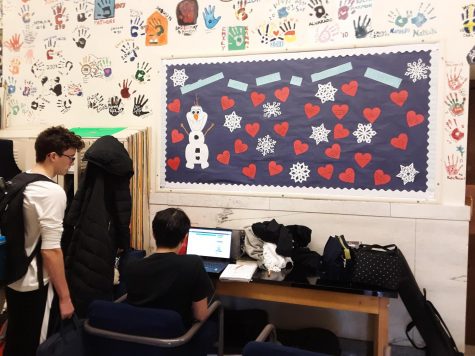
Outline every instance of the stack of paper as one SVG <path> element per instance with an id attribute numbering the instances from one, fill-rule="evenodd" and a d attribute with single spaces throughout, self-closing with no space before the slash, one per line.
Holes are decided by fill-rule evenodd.
<path id="1" fill-rule="evenodd" d="M 253 275 L 257 268 L 257 262 L 253 261 L 248 261 L 242 262 L 240 261 L 236 264 L 229 264 L 220 275 L 220 280 L 227 281 L 234 281 L 249 282 L 252 278 Z"/>

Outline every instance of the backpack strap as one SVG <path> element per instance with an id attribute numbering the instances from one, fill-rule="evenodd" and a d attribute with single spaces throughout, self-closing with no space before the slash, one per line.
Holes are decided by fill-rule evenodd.
<path id="1" fill-rule="evenodd" d="M 426 350 L 427 348 L 427 346 L 421 346 L 417 345 L 413 339 L 409 336 L 409 333 L 415 326 L 416 325 L 414 321 L 411 321 L 406 327 L 405 333 L 407 338 L 413 347 L 419 350 Z"/>
<path id="2" fill-rule="evenodd" d="M 43 268 L 43 261 L 41 253 L 40 254 L 41 248 L 41 244 L 42 240 L 40 235 L 38 242 L 35 247 L 32 253 L 28 256 L 27 260 L 29 266 L 35 257 L 37 258 L 37 276 L 40 289 L 44 287 Z"/>

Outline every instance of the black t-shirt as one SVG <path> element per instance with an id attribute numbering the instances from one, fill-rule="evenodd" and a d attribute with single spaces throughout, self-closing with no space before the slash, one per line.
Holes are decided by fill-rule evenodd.
<path id="1" fill-rule="evenodd" d="M 178 255 L 174 253 L 156 253 L 144 259 L 132 262 L 126 267 L 125 272 L 127 282 L 128 302 L 133 305 L 155 308 L 171 309 L 180 313 L 186 326 L 190 325 L 194 319 L 192 313 L 192 302 L 197 302 L 207 297 L 211 297 L 213 293 L 213 285 L 206 272 L 200 257 L 192 255 Z"/>

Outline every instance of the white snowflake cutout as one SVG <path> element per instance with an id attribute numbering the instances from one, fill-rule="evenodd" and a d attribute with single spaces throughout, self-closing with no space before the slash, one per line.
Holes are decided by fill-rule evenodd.
<path id="1" fill-rule="evenodd" d="M 235 111 L 228 115 L 225 115 L 225 122 L 223 126 L 226 127 L 232 132 L 236 129 L 241 127 L 240 123 L 242 118 L 241 116 L 237 115 Z"/>
<path id="2" fill-rule="evenodd" d="M 372 124 L 370 123 L 365 125 L 365 124 L 358 123 L 358 127 L 357 130 L 353 132 L 353 134 L 357 139 L 357 143 L 363 143 L 361 142 L 371 143 L 372 139 L 372 137 L 376 135 L 378 133 L 372 129 Z"/>
<path id="3" fill-rule="evenodd" d="M 267 154 L 274 153 L 274 149 L 276 142 L 276 141 L 271 138 L 269 134 L 261 138 L 258 138 L 258 144 L 256 148 L 256 150 L 260 152 L 263 156 L 266 156 Z"/>
<path id="4" fill-rule="evenodd" d="M 276 117 L 280 115 L 281 115 L 280 104 L 280 103 L 274 101 L 274 102 L 271 103 L 269 102 L 263 105 L 263 110 L 265 119 L 266 118 L 270 118 L 271 116 Z"/>
<path id="5" fill-rule="evenodd" d="M 315 140 L 316 144 L 317 145 L 322 142 L 329 142 L 328 139 L 328 135 L 331 131 L 332 130 L 327 130 L 324 126 L 323 122 L 319 127 L 313 127 L 312 125 L 312 134 L 308 137 Z"/>
<path id="6" fill-rule="evenodd" d="M 292 166 L 289 173 L 292 180 L 297 183 L 301 183 L 306 181 L 309 177 L 310 173 L 310 171 L 308 167 L 305 163 L 301 162 L 296 163 L 292 165 Z"/>
<path id="7" fill-rule="evenodd" d="M 174 69 L 174 72 L 172 76 L 170 76 L 170 78 L 173 82 L 174 87 L 178 86 L 182 87 L 184 86 L 186 81 L 189 77 L 186 74 L 185 69 L 180 70 L 176 69 Z"/>
<path id="8" fill-rule="evenodd" d="M 415 82 L 422 79 L 427 79 L 427 73 L 429 69 L 429 65 L 428 67 L 424 62 L 423 63 L 421 58 L 419 58 L 417 62 L 407 63 L 407 69 L 405 73 L 405 75 L 410 77 L 409 78 L 414 82 Z"/>
<path id="9" fill-rule="evenodd" d="M 335 97 L 334 99 L 335 93 L 339 90 L 333 87 L 331 82 L 326 83 L 328 84 L 321 85 L 323 84 L 318 84 L 318 90 L 315 96 L 321 100 L 322 104 L 326 102 L 327 101 L 335 101 Z"/>
<path id="10" fill-rule="evenodd" d="M 410 165 L 406 166 L 400 165 L 400 172 L 395 176 L 402 180 L 404 185 L 405 185 L 410 182 L 414 182 L 416 174 L 420 173 L 414 168 L 414 164 L 412 162 Z"/>

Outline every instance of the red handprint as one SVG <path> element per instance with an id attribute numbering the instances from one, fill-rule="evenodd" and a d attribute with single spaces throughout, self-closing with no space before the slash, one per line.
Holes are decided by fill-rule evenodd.
<path id="1" fill-rule="evenodd" d="M 23 43 L 23 42 L 20 41 L 20 34 L 14 34 L 9 40 L 5 42 L 5 46 L 11 50 L 15 52 L 19 52 Z"/>
<path id="2" fill-rule="evenodd" d="M 121 97 L 125 99 L 130 97 L 130 96 L 136 92 L 135 89 L 131 94 L 130 90 L 130 86 L 132 82 L 133 81 L 124 79 L 121 86 L 120 82 L 119 85 L 120 89 L 121 87 L 120 95 L 121 93 Z"/>
<path id="3" fill-rule="evenodd" d="M 55 17 L 55 29 L 57 30 L 64 29 L 65 27 L 65 25 L 63 21 L 63 17 L 65 13 L 66 8 L 61 4 L 59 4 L 54 7 L 53 8 L 53 13 Z"/>
<path id="4" fill-rule="evenodd" d="M 462 159 L 457 156 L 455 158 L 453 154 L 451 156 L 447 156 L 447 160 L 445 164 L 446 171 L 449 176 L 454 176 L 458 175 L 463 166 L 463 162 Z"/>
<path id="5" fill-rule="evenodd" d="M 462 68 L 461 67 L 457 74 L 456 68 L 453 68 L 450 73 L 447 74 L 447 79 L 449 88 L 452 90 L 456 90 L 460 89 L 467 80 L 467 78 L 465 78 L 461 77 Z"/>

